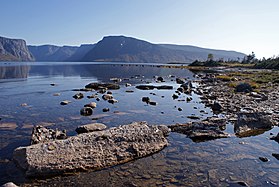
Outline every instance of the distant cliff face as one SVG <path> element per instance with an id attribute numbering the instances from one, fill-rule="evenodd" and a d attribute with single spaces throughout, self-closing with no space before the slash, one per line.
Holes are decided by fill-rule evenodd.
<path id="1" fill-rule="evenodd" d="M 80 47 L 76 46 L 60 46 L 50 45 L 32 46 L 28 46 L 29 49 L 35 58 L 36 61 L 43 61 L 45 62 L 50 61 L 55 62 L 55 61 L 59 62 L 64 61 L 80 61 L 81 58 L 90 50 L 94 47 L 94 44 L 89 44 L 87 45 L 81 45 Z"/>
<path id="2" fill-rule="evenodd" d="M 243 58 L 245 54 L 232 51 L 217 50 L 201 48 L 193 46 L 170 45 L 168 44 L 165 45 L 161 44 L 154 44 L 141 40 L 129 37 L 121 36 L 107 36 L 109 37 L 104 37 L 101 41 L 97 43 L 95 47 L 86 54 L 82 59 L 82 61 L 92 61 L 133 62 L 146 63 L 144 62 L 157 63 L 188 63 L 192 62 L 196 60 L 207 60 L 208 54 L 211 53 L 213 54 L 215 58 L 232 59 L 237 60 L 238 57 Z"/>
<path id="3" fill-rule="evenodd" d="M 24 40 L 20 39 L 12 39 L 1 37 L 0 38 L 0 61 L 34 61 L 34 59 L 32 55 L 29 51 Z"/>

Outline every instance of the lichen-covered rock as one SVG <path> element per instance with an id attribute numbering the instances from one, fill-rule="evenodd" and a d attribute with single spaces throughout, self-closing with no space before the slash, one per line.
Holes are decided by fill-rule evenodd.
<path id="1" fill-rule="evenodd" d="M 84 125 L 77 127 L 75 131 L 79 134 L 83 133 L 87 133 L 95 131 L 99 131 L 103 130 L 107 128 L 107 126 L 101 123 L 94 123 L 90 124 Z"/>
<path id="2" fill-rule="evenodd" d="M 13 158 L 17 165 L 25 171 L 26 176 L 41 176 L 61 174 L 68 172 L 83 171 L 91 169 L 99 169 L 127 162 L 134 159 L 143 157 L 162 150 L 167 145 L 167 141 L 161 129 L 156 126 L 148 126 L 146 122 L 134 122 L 134 123 L 117 127 L 102 131 L 97 131 L 89 133 L 86 133 L 71 137 L 65 140 L 56 140 L 24 147 L 19 147 L 14 151 Z"/>
<path id="3" fill-rule="evenodd" d="M 35 126 L 32 131 L 31 140 L 31 144 L 35 144 L 47 142 L 52 140 L 61 139 L 67 139 L 66 130 L 61 131 L 57 129 L 55 130 L 46 128 L 42 126 Z"/>

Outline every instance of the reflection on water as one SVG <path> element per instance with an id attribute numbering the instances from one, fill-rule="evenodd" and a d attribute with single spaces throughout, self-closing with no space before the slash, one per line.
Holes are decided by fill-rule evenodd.
<path id="1" fill-rule="evenodd" d="M 268 139 L 270 133 L 277 134 L 279 129 L 275 128 L 258 136 L 239 138 L 233 134 L 233 125 L 228 125 L 226 131 L 232 134 L 231 138 L 198 143 L 194 143 L 184 135 L 173 133 L 168 137 L 170 145 L 162 151 L 151 156 L 110 168 L 99 171 L 84 173 L 68 176 L 61 176 L 44 180 L 25 179 L 10 161 L 12 156 L 13 149 L 19 146 L 29 145 L 30 134 L 34 125 L 41 125 L 53 128 L 66 129 L 69 135 L 75 135 L 74 129 L 79 125 L 95 122 L 104 123 L 111 127 L 129 123 L 133 121 L 146 121 L 150 124 L 163 124 L 184 123 L 190 120 L 187 116 L 194 115 L 204 118 L 213 114 L 211 110 L 203 105 L 197 95 L 181 95 L 179 100 L 173 100 L 172 95 L 178 86 L 171 75 L 193 79 L 193 73 L 184 69 L 174 69 L 143 65 L 120 65 L 77 63 L 45 63 L 43 64 L 26 64 L 25 71 L 27 80 L 21 82 L 13 81 L 12 78 L 19 78 L 17 74 L 23 75 L 23 65 L 15 64 L 0 66 L 2 76 L 5 70 L 5 77 L 10 77 L 8 82 L 0 82 L 1 93 L 0 102 L 0 184 L 11 181 L 19 184 L 45 186 L 158 186 L 235 186 L 239 181 L 243 181 L 252 186 L 260 186 L 278 184 L 279 162 L 273 157 L 271 153 L 279 153 L 278 143 Z M 71 97 L 77 92 L 71 91 L 75 88 L 83 88 L 87 83 L 96 81 L 106 82 L 113 77 L 122 78 L 120 90 L 113 90 L 113 96 L 120 102 L 113 105 L 103 100 L 98 101 L 85 97 L 97 92 L 84 92 L 85 98 L 77 101 Z M 156 85 L 166 84 L 174 86 L 175 90 L 137 90 L 134 86 L 149 82 Z M 83 106 L 92 101 L 97 102 L 97 106 L 92 116 L 86 117 L 80 115 L 79 111 Z M 158 106 L 149 106 L 140 99 L 147 96 L 157 102 Z M 165 83 L 156 83 L 153 76 L 163 76 Z M 64 106 L 60 105 L 61 100 L 72 100 L 71 104 Z M 266 157 L 271 161 L 264 163 L 257 158 L 260 156 Z M 107 113 L 103 113 L 102 109 L 107 107 L 111 110 Z M 186 102 L 186 97 L 193 97 L 192 102 Z M 126 87 L 125 83 L 131 83 L 132 87 Z M 56 92 L 61 95 L 54 96 Z M 177 110 L 182 107 L 182 111 Z M 125 92 L 129 90 L 134 92 Z"/>
<path id="2" fill-rule="evenodd" d="M 30 67 L 31 66 L 23 65 L 18 65 L 16 66 L 0 66 L 0 82 L 2 78 L 3 79 L 22 79 L 27 78 L 29 73 Z"/>

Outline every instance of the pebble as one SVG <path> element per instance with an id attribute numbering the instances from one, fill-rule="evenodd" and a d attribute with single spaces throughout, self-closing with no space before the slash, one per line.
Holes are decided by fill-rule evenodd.
<path id="1" fill-rule="evenodd" d="M 60 93 L 54 93 L 53 96 L 60 96 Z"/>

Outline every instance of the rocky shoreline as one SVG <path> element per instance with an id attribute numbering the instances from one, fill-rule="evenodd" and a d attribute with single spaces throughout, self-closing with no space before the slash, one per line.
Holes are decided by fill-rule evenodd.
<path id="1" fill-rule="evenodd" d="M 223 77 L 228 76 L 229 73 L 215 73 L 211 74 L 199 75 L 200 79 L 198 88 L 194 91 L 201 96 L 202 101 L 206 106 L 211 107 L 215 114 L 221 114 L 226 120 L 234 125 L 234 130 L 237 136 L 241 137 L 248 136 L 259 133 L 259 130 L 265 131 L 271 129 L 274 125 L 278 126 L 279 122 L 279 98 L 278 91 L 279 85 L 277 84 L 269 83 L 263 84 L 253 90 L 251 83 L 246 83 L 247 80 L 237 77 L 230 77 L 230 80 L 224 80 Z M 232 84 L 237 84 L 234 88 Z"/>

